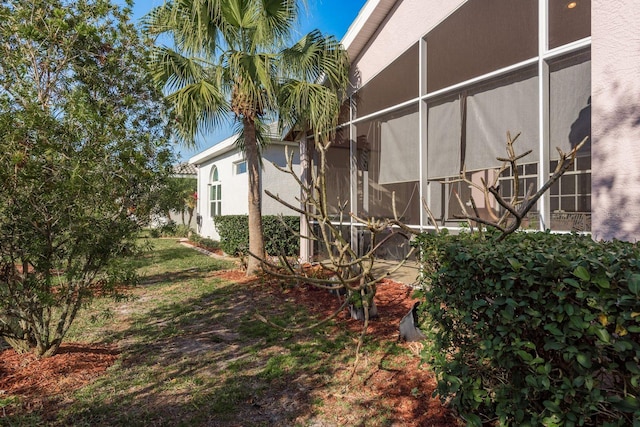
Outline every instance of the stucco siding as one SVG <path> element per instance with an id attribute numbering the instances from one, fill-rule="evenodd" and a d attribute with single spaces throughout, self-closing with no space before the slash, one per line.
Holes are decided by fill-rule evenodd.
<path id="1" fill-rule="evenodd" d="M 593 235 L 595 239 L 618 239 L 636 241 L 640 238 L 640 32 L 640 9 L 637 5 L 637 0 L 592 0 L 592 153 Z"/>
<path id="2" fill-rule="evenodd" d="M 357 76 L 351 82 L 358 87 L 361 87 L 382 70 L 401 54 L 462 4 L 465 0 L 401 0 L 395 7 L 380 27 L 378 31 L 357 58 L 352 58 L 352 69 L 356 71 Z"/>
<path id="3" fill-rule="evenodd" d="M 234 163 L 242 161 L 242 154 L 234 151 L 231 151 L 199 166 L 198 180 L 199 198 L 198 211 L 202 218 L 202 224 L 198 234 L 215 239 L 220 239 L 211 218 L 209 186 L 211 182 L 211 175 L 213 167 L 217 166 L 219 179 L 222 189 L 222 196 L 221 211 L 222 215 L 234 215 L 247 213 L 247 174 L 234 174 Z"/>
<path id="4" fill-rule="evenodd" d="M 198 168 L 198 213 L 201 217 L 201 223 L 198 229 L 200 235 L 217 240 L 219 236 L 211 217 L 210 206 L 210 186 L 213 167 L 217 167 L 222 196 L 221 215 L 246 215 L 248 211 L 248 178 L 247 173 L 236 173 L 235 165 L 243 160 L 242 153 L 233 150 L 222 154 L 200 164 Z M 280 196 L 291 203 L 295 203 L 295 196 L 299 194 L 299 189 L 293 179 L 275 168 L 272 161 L 281 166 L 286 164 L 284 147 L 280 144 L 274 144 L 263 151 L 262 187 Z M 290 215 L 295 213 L 269 197 L 263 191 L 262 210 L 263 215 L 274 215 L 281 214 Z M 294 170 L 299 169 L 299 160 L 298 149 L 294 147 L 295 151 L 294 162 Z"/>

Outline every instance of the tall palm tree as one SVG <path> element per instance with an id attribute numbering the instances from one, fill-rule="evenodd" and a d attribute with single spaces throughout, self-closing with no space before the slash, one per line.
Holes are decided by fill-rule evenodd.
<path id="1" fill-rule="evenodd" d="M 259 258 L 264 257 L 264 241 L 261 218 L 261 194 L 260 187 L 261 149 L 268 139 L 266 122 L 278 119 L 281 126 L 302 126 L 323 132 L 335 127 L 342 95 L 348 82 L 348 61 L 346 53 L 339 42 L 316 31 L 307 34 L 295 44 L 288 46 L 298 17 L 299 5 L 296 0 L 172 0 L 156 8 L 145 18 L 144 27 L 148 35 L 168 37 L 172 47 L 157 46 L 151 64 L 156 81 L 162 85 L 172 104 L 180 139 L 187 145 L 193 145 L 197 134 L 204 133 L 219 126 L 231 115 L 241 136 L 237 143 L 244 152 L 247 162 L 249 191 L 248 202 L 249 233 L 250 237 L 247 276 L 256 273 L 260 267 Z"/>

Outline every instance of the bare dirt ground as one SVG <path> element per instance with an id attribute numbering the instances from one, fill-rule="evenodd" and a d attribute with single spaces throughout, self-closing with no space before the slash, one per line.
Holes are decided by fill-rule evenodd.
<path id="1" fill-rule="evenodd" d="M 399 345 L 410 351 L 402 354 L 377 354 L 363 357 L 358 368 L 359 375 L 343 393 L 335 390 L 314 390 L 315 398 L 320 395 L 322 402 L 321 415 L 333 414 L 330 422 L 325 415 L 316 420 L 308 417 L 296 421 L 296 425 L 331 426 L 353 425 L 345 408 L 351 402 L 366 407 L 368 401 L 373 409 L 375 402 L 385 401 L 386 407 L 392 408 L 391 423 L 385 425 L 414 427 L 423 426 L 459 426 L 458 420 L 442 406 L 438 398 L 431 398 L 435 385 L 435 379 L 431 371 L 420 363 L 419 353 L 422 345 L 415 343 L 404 343 Z M 91 382 L 104 373 L 119 357 L 118 346 L 74 343 L 63 345 L 59 353 L 51 358 L 39 360 L 29 355 L 18 355 L 12 350 L 5 350 L 0 353 L 0 400 L 6 396 L 19 396 L 22 403 L 21 408 L 50 414 L 47 419 L 70 402 L 72 392 Z M 269 293 L 272 297 L 283 302 L 295 301 L 321 316 L 331 314 L 337 307 L 338 302 L 333 298 L 327 298 L 327 292 L 305 285 L 284 289 L 279 283 L 244 277 L 244 272 L 237 270 L 228 270 L 212 274 L 216 277 L 247 285 L 248 292 Z M 405 285 L 386 280 L 379 286 L 375 300 L 381 316 L 372 321 L 368 331 L 371 339 L 380 343 L 397 342 L 399 320 L 413 307 L 412 290 Z M 361 330 L 361 322 L 349 319 L 346 314 L 339 315 L 336 327 L 345 328 L 356 332 Z M 274 388 L 274 396 L 263 396 L 262 401 L 283 399 Z M 341 376 L 349 377 L 350 367 L 344 366 Z M 0 409 L 0 425 L 3 415 Z M 362 423 L 358 425 L 378 425 Z"/>

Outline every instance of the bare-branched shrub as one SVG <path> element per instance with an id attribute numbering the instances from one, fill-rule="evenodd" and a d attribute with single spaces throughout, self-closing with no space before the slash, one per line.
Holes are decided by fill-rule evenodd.
<path id="1" fill-rule="evenodd" d="M 387 269 L 375 269 L 378 250 L 399 234 L 406 236 L 416 235 L 423 232 L 407 226 L 399 218 L 395 203 L 395 194 L 392 198 L 393 218 L 362 218 L 345 211 L 349 201 L 338 201 L 338 215 L 330 213 L 327 195 L 327 153 L 332 144 L 329 138 L 315 139 L 316 163 L 311 162 L 309 179 L 301 178 L 293 166 L 293 153 L 287 153 L 288 165 L 284 168 L 274 165 L 289 176 L 301 187 L 301 196 L 296 200 L 299 204 L 295 205 L 266 190 L 266 194 L 300 215 L 307 225 L 308 233 L 304 235 L 291 229 L 299 238 L 326 247 L 326 257 L 317 261 L 317 268 L 311 268 L 281 253 L 277 262 L 262 259 L 263 270 L 268 274 L 297 283 L 306 283 L 332 292 L 340 299 L 341 305 L 331 316 L 303 329 L 313 328 L 334 318 L 346 309 L 350 309 L 352 317 L 363 320 L 363 327 L 355 354 L 359 353 L 371 318 L 377 315 L 374 297 L 382 280 L 402 267 L 413 255 L 415 248 L 410 249 L 406 256 Z M 567 154 L 558 149 L 560 156 L 557 168 L 540 189 L 535 192 L 531 186 L 522 198 L 518 197 L 519 176 L 517 170 L 517 162 L 532 151 L 516 154 L 514 144 L 520 134 L 513 138 L 507 133 L 506 151 L 508 157 L 496 159 L 504 163 L 497 171 L 495 182 L 478 184 L 467 178 L 464 167 L 458 179 L 480 190 L 487 201 L 493 198 L 506 211 L 502 216 L 491 210 L 488 218 L 479 215 L 474 198 L 468 201 L 474 209 L 469 214 L 463 201 L 458 197 L 463 214 L 460 218 L 468 221 L 472 232 L 481 231 L 489 227 L 499 230 L 500 240 L 517 230 L 528 213 L 542 195 L 572 166 L 576 153 L 585 142 L 586 138 Z M 358 251 L 351 243 L 349 238 L 343 234 L 347 220 L 356 222 L 365 227 L 372 235 L 372 243 L 368 249 Z M 510 166 L 513 171 L 514 196 L 507 200 L 500 195 L 497 177 Z M 440 227 L 429 207 L 423 199 L 423 207 L 436 232 L 440 232 Z M 260 315 L 261 320 L 272 323 Z"/>

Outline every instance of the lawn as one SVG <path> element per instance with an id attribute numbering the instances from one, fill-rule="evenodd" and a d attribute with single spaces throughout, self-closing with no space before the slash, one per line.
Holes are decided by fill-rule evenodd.
<path id="1" fill-rule="evenodd" d="M 336 307 L 337 301 L 329 293 L 264 278 L 247 280 L 230 260 L 211 258 L 170 239 L 152 239 L 152 250 L 133 261 L 142 277 L 141 285 L 129 290 L 126 300 L 98 299 L 80 315 L 68 337 L 69 344 L 49 362 L 25 358 L 22 364 L 32 378 L 39 375 L 42 379 L 22 388 L 0 391 L 0 425 L 9 425 L 216 426 L 454 426 L 455 420 L 432 395 L 434 381 L 431 372 L 418 360 L 419 345 L 397 342 L 397 325 L 406 307 L 411 307 L 410 289 L 392 282 L 381 285 L 378 303 L 382 316 L 372 324 L 360 362 L 351 381 L 359 323 L 341 316 L 324 327 L 296 334 L 266 325 L 254 317 L 257 311 L 279 325 L 307 326 Z M 0 359 L 0 389 L 18 375 L 10 372 Z M 7 361 L 11 352 L 1 353 Z M 45 385 L 55 375 L 52 386 Z"/>

